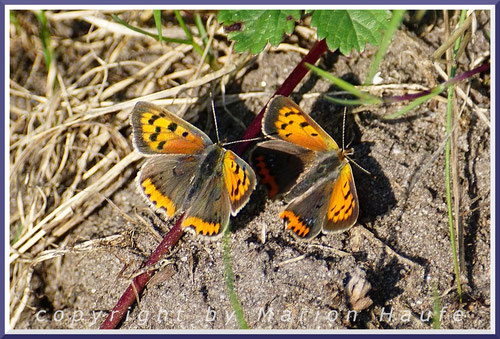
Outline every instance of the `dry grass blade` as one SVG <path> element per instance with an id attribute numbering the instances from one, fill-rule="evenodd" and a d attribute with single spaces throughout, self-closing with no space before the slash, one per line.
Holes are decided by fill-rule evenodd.
<path id="1" fill-rule="evenodd" d="M 46 229 L 50 229 L 63 220 L 74 214 L 75 210 L 79 206 L 87 199 L 98 192 L 107 187 L 121 174 L 123 173 L 124 169 L 134 162 L 140 159 L 142 156 L 134 152 L 129 154 L 98 180 L 93 184 L 71 198 L 62 204 L 38 223 L 27 233 L 16 242 L 13 244 L 12 248 L 18 250 L 10 255 L 9 261 L 11 262 L 19 257 L 19 255 L 25 252 L 30 248 L 44 236 L 47 234 Z M 44 229 L 44 225 L 48 225 Z"/>

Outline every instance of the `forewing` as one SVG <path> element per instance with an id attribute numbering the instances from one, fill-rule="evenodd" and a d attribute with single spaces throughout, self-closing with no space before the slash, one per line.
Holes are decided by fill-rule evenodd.
<path id="1" fill-rule="evenodd" d="M 137 150 L 146 154 L 195 154 L 200 153 L 203 149 L 212 144 L 212 142 L 205 133 L 189 123 L 170 112 L 158 106 L 145 102 L 138 102 L 131 113 L 131 119 L 133 130 L 133 134 L 134 144 Z"/>
<path id="2" fill-rule="evenodd" d="M 264 134 L 274 138 L 278 138 L 310 150 L 315 151 L 338 150 L 339 148 L 335 141 L 306 113 L 300 107 L 287 97 L 281 96 L 277 96 L 271 100 L 264 115 L 262 129 Z"/>

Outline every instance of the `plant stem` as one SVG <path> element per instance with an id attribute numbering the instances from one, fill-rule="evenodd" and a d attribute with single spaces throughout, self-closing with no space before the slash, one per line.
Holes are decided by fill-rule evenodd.
<path id="1" fill-rule="evenodd" d="M 459 298 L 461 303 L 462 296 L 459 266 L 458 261 L 455 230 L 453 219 L 452 201 L 451 190 L 451 170 L 450 166 L 451 150 L 451 137 L 446 141 L 445 154 L 445 167 L 446 189 L 446 198 L 448 210 L 448 214 L 449 228 L 454 267 L 456 281 Z M 452 105 L 451 103 L 453 99 L 453 85 L 448 90 L 448 97 L 447 118 L 446 127 L 447 135 L 451 134 L 452 128 Z"/>
<path id="2" fill-rule="evenodd" d="M 225 271 L 226 285 L 228 289 L 230 301 L 233 308 L 239 325 L 241 329 L 247 329 L 249 328 L 244 316 L 243 310 L 236 294 L 234 291 L 234 275 L 232 267 L 231 248 L 230 244 L 229 227 L 228 230 L 224 235 L 222 240 L 224 247 L 224 261 Z"/>
<path id="3" fill-rule="evenodd" d="M 146 272 L 134 278 L 132 282 L 123 294 L 111 312 L 101 326 L 100 329 L 112 329 L 116 328 L 123 318 L 129 308 L 134 302 L 136 300 L 136 296 L 139 295 L 153 275 L 153 271 L 146 271 Z M 183 234 L 183 230 L 181 224 L 184 216 L 181 216 L 173 228 L 168 232 L 159 246 L 158 246 L 144 265 L 146 267 L 154 264 L 164 256 L 177 242 Z"/>
<path id="4" fill-rule="evenodd" d="M 148 36 L 154 39 L 159 41 L 159 36 L 143 30 L 139 28 L 133 26 L 124 21 L 114 14 L 112 14 L 112 18 L 117 22 L 134 31 Z M 172 43 L 187 44 L 191 44 L 191 40 L 162 37 L 162 41 Z"/>

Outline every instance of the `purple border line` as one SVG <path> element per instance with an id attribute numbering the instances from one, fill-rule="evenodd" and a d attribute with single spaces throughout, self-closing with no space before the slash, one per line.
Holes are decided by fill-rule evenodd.
<path id="1" fill-rule="evenodd" d="M 345 0 L 338 1 L 330 0 L 311 0 L 306 3 L 302 0 L 276 0 L 272 1 L 260 0 L 237 2 L 233 0 L 217 0 L 208 2 L 201 0 L 182 1 L 180 0 L 146 0 L 140 3 L 132 0 L 108 0 L 104 1 L 94 0 L 90 0 L 83 2 L 59 0 L 38 1 L 34 0 L 17 1 L 13 0 L 0 0 L 5 5 L 35 5 L 39 6 L 50 5 L 81 5 L 83 6 L 94 5 L 179 5 L 183 6 L 210 5 L 228 5 L 232 6 L 241 5 L 253 6 L 260 5 L 304 5 L 304 8 L 319 5 L 337 5 L 342 6 L 365 5 L 375 6 L 380 5 L 411 6 L 420 7 L 426 5 L 439 6 L 468 5 L 472 6 L 485 5 L 496 5 L 499 0 L 479 0 L 472 3 L 465 0 L 441 0 L 439 1 L 425 0 L 410 2 L 405 2 L 394 0 L 371 1 L 369 0 L 355 0 L 351 1 Z"/>
<path id="2" fill-rule="evenodd" d="M 5 15 L 5 5 L 34 5 L 38 6 L 51 5 L 80 5 L 84 6 L 93 5 L 112 5 L 116 4 L 125 5 L 133 5 L 138 3 L 130 0 L 110 0 L 104 1 L 92 0 L 88 0 L 84 3 L 70 2 L 62 0 L 55 0 L 43 2 L 33 0 L 20 2 L 11 0 L 7 1 L 0 0 L 1 4 L 0 13 L 3 22 Z M 416 3 L 409 4 L 405 3 L 404 5 L 413 5 L 420 7 L 424 5 L 442 6 L 443 5 L 454 5 L 458 6 L 463 5 L 477 6 L 482 5 L 495 5 L 495 17 L 499 18 L 500 11 L 497 5 L 499 1 L 492 1 L 482 0 L 472 3 L 469 1 L 450 1 L 446 0 L 438 2 L 427 0 L 423 0 Z M 395 5 L 395 7 L 403 5 L 402 1 L 381 1 L 376 3 L 366 0 L 340 1 L 336 2 L 323 0 L 315 0 L 307 3 L 307 7 L 318 5 Z M 145 0 L 140 5 L 184 5 L 186 6 L 207 5 L 206 2 L 199 0 L 187 3 L 178 1 Z M 255 0 L 251 2 L 239 3 L 237 5 L 268 5 L 272 4 L 277 5 L 301 5 L 305 2 L 294 0 L 284 0 L 271 2 L 263 0 Z M 0 311 L 0 313 L 3 317 L 0 326 L 0 338 L 12 335 L 5 335 L 5 306 L 7 301 L 5 293 L 5 277 L 3 276 L 0 284 L 2 288 L 2 298 L 4 304 Z M 7 75 L 5 65 L 6 45 L 6 41 L 3 41 L 4 50 L 0 58 L 4 66 L 1 71 L 4 80 L 1 85 L 5 104 L 6 98 L 5 80 Z M 4 179 L 1 184 L 4 192 L 3 199 L 3 221 L 7 213 L 5 202 L 9 198 L 5 196 L 6 188 L 6 173 L 5 169 L 7 164 L 4 163 L 1 170 Z M 314 332 L 310 334 L 294 334 L 291 332 L 288 334 L 279 334 L 273 335 L 274 337 L 287 338 L 292 334 L 294 338 L 309 338 Z M 439 335 L 434 332 L 429 331 L 429 334 L 424 334 L 422 335 L 438 338 L 455 338 L 459 332 L 452 334 Z M 235 5 L 235 1 L 225 0 L 211 1 L 210 4 L 217 5 Z M 6 136 L 0 140 L 2 148 L 1 152 L 3 161 L 6 161 Z M 470 337 L 478 337 L 499 338 L 497 334 L 491 335 L 472 334 L 465 332 Z M 6 125 L 6 120 L 9 112 L 6 110 L 1 121 L 2 130 L 5 131 Z M 267 334 L 246 334 L 246 338 L 262 338 Z M 357 334 L 349 335 L 349 338 L 368 338 L 368 334 Z M 5 22 L 0 27 L 1 40 L 5 40 Z M 129 332 L 118 331 L 113 333 L 127 336 L 132 334 Z M 19 338 L 32 337 L 29 334 L 19 334 L 14 337 Z M 497 283 L 494 288 L 497 296 L 500 295 L 500 288 Z M 185 335 L 175 334 L 168 336 L 176 338 L 185 337 Z M 6 243 L 5 232 L 1 232 L 1 237 L 4 244 Z M 46 338 L 52 337 L 54 335 L 38 334 L 39 337 Z M 204 337 L 220 336 L 220 333 L 216 334 L 205 334 Z M 1 251 L 1 258 L 5 264 L 5 251 Z M 385 331 L 380 331 L 380 335 L 388 335 L 393 333 Z M 202 336 L 187 332 L 189 337 Z M 416 336 L 423 336 L 419 334 L 409 332 L 409 335 Z M 74 335 L 67 332 L 60 332 L 60 334 L 69 335 Z M 137 333 L 132 335 L 136 337 L 145 335 Z M 496 330 L 496 318 L 492 320 Z M 327 334 L 318 334 L 317 336 L 322 336 L 326 338 Z M 396 339 L 404 334 L 395 334 Z M 112 336 L 107 331 L 105 337 Z M 3 268 L 2 275 L 7 271 Z M 149 334 L 154 333 L 160 334 L 158 332 L 149 332 Z M 497 128 L 496 123 L 493 128 Z M 3 226 L 8 228 L 8 224 Z"/>
<path id="3" fill-rule="evenodd" d="M 0 35 L 3 42 L 3 49 L 0 57 L 2 66 L 0 72 L 2 81 L 1 82 L 2 95 L 4 99 L 2 102 L 5 109 L 3 117 L 0 121 L 2 132 L 6 131 L 6 127 L 5 123 L 9 113 L 6 107 L 6 88 L 4 88 L 6 81 L 6 68 L 5 57 L 7 45 L 7 41 L 3 41 L 5 38 L 5 31 L 6 25 L 3 21 L 5 17 L 5 7 L 3 4 L 0 9 L 0 15 L 2 19 L 2 23 L 0 29 Z M 0 167 L 2 176 L 1 185 L 3 194 L 2 197 L 2 220 L 6 220 L 7 213 L 6 202 L 8 198 L 6 195 L 6 189 L 5 184 L 7 179 L 5 169 L 6 165 L 6 146 L 5 144 L 7 136 L 3 135 L 0 139 L 1 148 L 0 146 L 1 157 L 3 165 Z M 5 282 L 7 278 L 5 275 L 7 271 L 7 267 L 3 267 L 2 274 L 2 278 L 0 282 L 1 290 L 1 299 L 3 302 L 0 311 L 1 318 L 0 323 L 0 336 L 5 333 L 6 318 L 6 314 L 4 314 L 8 304 Z M 0 234 L 2 244 L 7 244 L 7 239 L 5 239 L 6 231 L 10 224 L 6 223 L 3 230 Z M 2 263 L 6 264 L 6 260 L 5 255 L 6 249 L 2 249 L 0 252 Z"/>

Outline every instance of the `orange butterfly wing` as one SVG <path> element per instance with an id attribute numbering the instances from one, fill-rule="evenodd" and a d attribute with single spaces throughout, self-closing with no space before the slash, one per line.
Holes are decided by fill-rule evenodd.
<path id="1" fill-rule="evenodd" d="M 202 131 L 177 116 L 158 106 L 144 102 L 138 102 L 132 112 L 131 119 L 134 132 L 134 142 L 138 150 L 146 154 L 194 154 L 199 153 L 209 145 L 213 144 L 209 137 Z"/>
<path id="2" fill-rule="evenodd" d="M 349 228 L 355 224 L 357 220 L 359 212 L 359 203 L 351 167 L 347 162 L 340 172 L 339 176 L 335 181 L 331 194 L 328 211 L 323 229 L 326 232 L 335 232 L 344 230 Z"/>
<path id="3" fill-rule="evenodd" d="M 317 151 L 338 150 L 339 148 L 335 141 L 306 113 L 300 107 L 287 97 L 281 96 L 275 96 L 269 103 L 265 114 L 263 118 L 263 131 L 265 135 L 283 140 L 313 151 Z"/>
<path id="4" fill-rule="evenodd" d="M 212 146 L 217 147 L 216 152 L 223 152 L 222 157 L 214 158 L 217 163 L 212 164 L 213 173 L 205 178 L 208 182 L 204 184 L 202 189 L 194 196 L 185 214 L 185 218 L 182 223 L 182 227 L 191 227 L 199 234 L 209 236 L 215 239 L 223 234 L 229 223 L 229 214 L 235 216 L 245 205 L 249 200 L 250 196 L 254 189 L 256 184 L 256 177 L 251 167 L 234 153 L 217 145 Z"/>
<path id="5" fill-rule="evenodd" d="M 256 185 L 256 177 L 254 172 L 251 167 L 246 164 L 243 160 L 230 150 L 226 150 L 223 161 L 224 165 L 224 179 L 227 191 L 228 191 L 231 205 L 232 215 L 235 216 L 239 211 L 248 201 Z"/>

